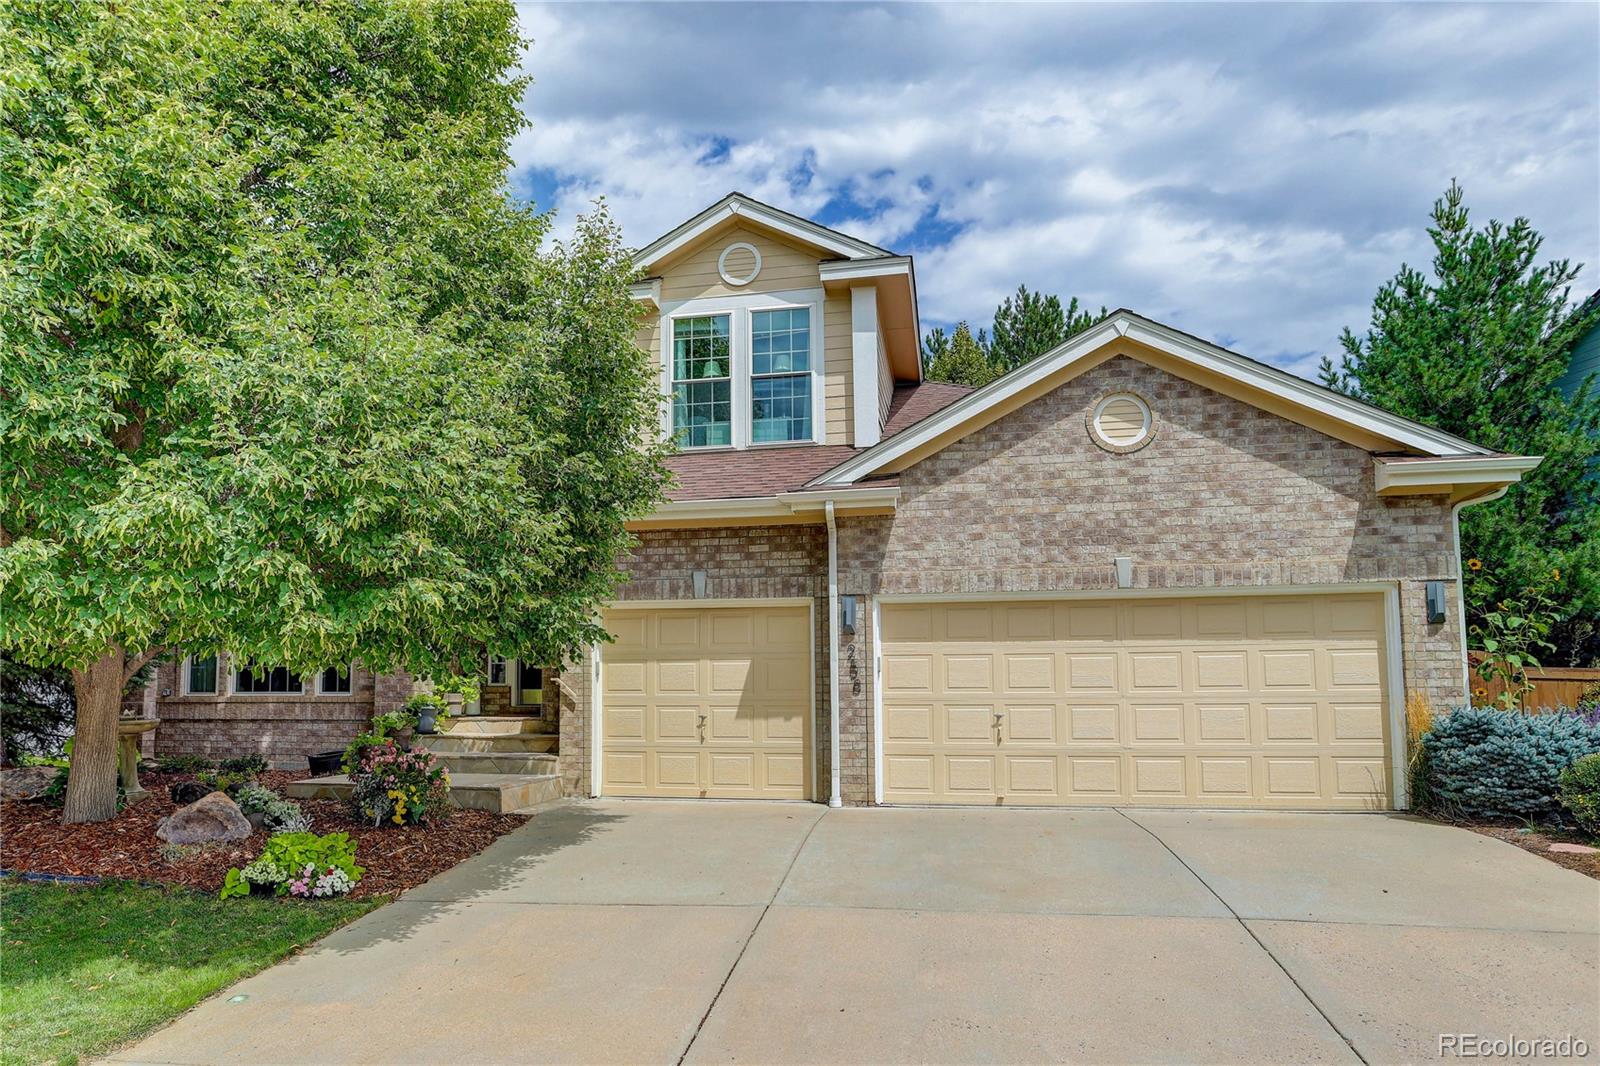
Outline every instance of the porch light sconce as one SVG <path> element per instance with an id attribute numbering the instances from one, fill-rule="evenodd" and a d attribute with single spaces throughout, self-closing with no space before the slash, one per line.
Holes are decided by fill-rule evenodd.
<path id="1" fill-rule="evenodd" d="M 1114 564 L 1116 580 L 1116 584 L 1119 589 L 1132 588 L 1132 573 L 1133 561 L 1131 557 L 1121 557 L 1114 557 Z"/>
<path id="2" fill-rule="evenodd" d="M 857 597 L 853 595 L 841 595 L 839 599 L 840 609 L 840 621 L 842 632 L 846 634 L 854 634 L 856 630 L 857 606 Z"/>
<path id="3" fill-rule="evenodd" d="M 707 571 L 698 569 L 691 572 L 694 598 L 699 599 L 703 599 L 706 595 Z"/>
<path id="4" fill-rule="evenodd" d="M 1428 624 L 1443 624 L 1446 620 L 1446 601 L 1444 581 L 1427 581 L 1425 588 L 1425 598 L 1426 620 Z"/>

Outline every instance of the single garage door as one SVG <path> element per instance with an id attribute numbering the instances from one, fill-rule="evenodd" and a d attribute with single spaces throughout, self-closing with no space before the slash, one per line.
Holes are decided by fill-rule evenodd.
<path id="1" fill-rule="evenodd" d="M 605 624 L 617 640 L 602 649 L 603 795 L 627 796 L 802 799 L 811 793 L 807 723 L 812 703 L 812 645 L 809 609 L 803 606 L 745 608 L 622 610 L 606 613 Z"/>
<path id="2" fill-rule="evenodd" d="M 887 604 L 881 607 L 883 798 L 886 803 L 1091 805 L 1110 804 L 1277 808 L 1374 809 L 1389 806 L 1389 744 L 1384 677 L 1384 605 L 1377 594 L 1100 601 Z"/>

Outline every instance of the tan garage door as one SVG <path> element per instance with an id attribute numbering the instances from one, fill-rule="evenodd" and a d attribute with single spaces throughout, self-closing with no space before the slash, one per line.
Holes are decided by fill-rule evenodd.
<path id="1" fill-rule="evenodd" d="M 617 641 L 602 649 L 603 795 L 803 799 L 810 794 L 810 766 L 807 724 L 812 700 L 812 639 L 807 606 L 747 608 L 620 610 L 606 614 L 605 623 Z"/>
<path id="2" fill-rule="evenodd" d="M 1383 605 L 1377 594 L 1140 600 L 883 605 L 881 610 L 883 798 L 886 803 L 1097 805 L 1101 804 L 1356 809 L 1389 806 L 1389 746 L 1384 679 Z"/>

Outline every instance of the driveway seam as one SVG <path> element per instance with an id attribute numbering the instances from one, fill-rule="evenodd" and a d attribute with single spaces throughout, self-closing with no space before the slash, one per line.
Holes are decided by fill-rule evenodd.
<path id="1" fill-rule="evenodd" d="M 1119 807 L 1117 812 L 1128 821 L 1142 830 L 1158 843 L 1226 908 L 1238 925 L 1272 961 L 1303 997 L 1345 1043 L 1360 1062 L 1365 1066 L 1369 1062 L 1356 1046 L 1351 1037 L 1344 1032 L 1275 954 L 1228 902 L 1188 863 L 1165 841 L 1147 826 L 1131 817 Z"/>
<path id="2" fill-rule="evenodd" d="M 677 1061 L 677 1066 L 682 1066 L 730 980 L 768 913 L 774 904 L 816 827 L 827 815 L 827 809 L 814 820 L 797 846 L 767 902 L 763 906 L 761 912 L 741 946 L 727 973 L 723 977 Z"/>

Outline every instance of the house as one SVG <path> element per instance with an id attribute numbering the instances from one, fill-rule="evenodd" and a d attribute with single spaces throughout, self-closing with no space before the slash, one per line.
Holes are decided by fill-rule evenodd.
<path id="1" fill-rule="evenodd" d="M 1349 809 L 1405 807 L 1403 701 L 1413 691 L 1442 706 L 1463 701 L 1466 682 L 1456 514 L 1502 492 L 1539 460 L 1501 454 L 1353 400 L 1125 309 L 979 391 L 921 381 L 915 271 L 910 259 L 734 193 L 637 252 L 640 340 L 661 373 L 661 434 L 678 441 L 672 497 L 638 526 L 625 582 L 603 616 L 615 640 L 556 670 L 495 663 L 483 703 L 555 733 L 555 760 L 567 794 L 808 800 L 838 804 L 1133 805 Z M 298 691 L 202 695 L 208 731 L 260 729 L 265 715 L 304 749 L 350 733 L 357 714 L 402 698 L 405 685 L 352 672 L 348 696 L 296 679 Z M 163 719 L 195 693 L 167 667 L 161 676 Z"/>
<path id="2" fill-rule="evenodd" d="M 1600 309 L 1600 289 L 1581 304 L 1578 314 L 1582 316 L 1594 316 L 1588 327 L 1573 344 L 1571 358 L 1566 372 L 1556 383 L 1557 388 L 1570 397 L 1575 396 L 1580 386 L 1593 375 L 1600 375 L 1600 316 L 1594 313 Z M 1600 389 L 1600 379 L 1594 387 Z"/>

